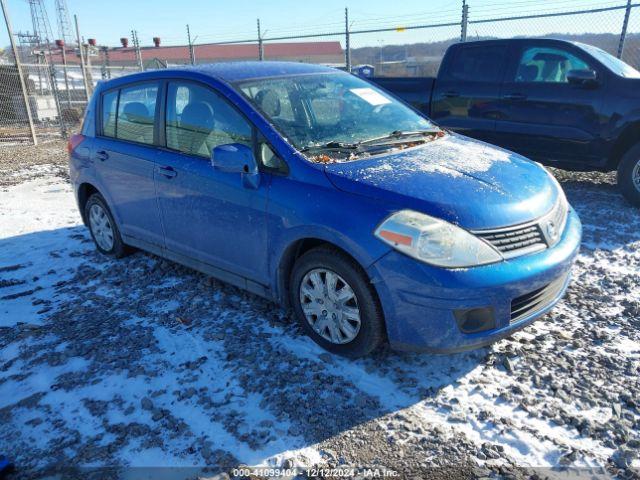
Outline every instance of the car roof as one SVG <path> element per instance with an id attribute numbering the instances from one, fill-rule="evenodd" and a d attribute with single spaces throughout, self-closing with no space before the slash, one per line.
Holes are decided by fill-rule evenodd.
<path id="1" fill-rule="evenodd" d="M 550 37 L 541 38 L 537 37 L 528 37 L 524 38 L 495 39 L 479 40 L 473 40 L 467 41 L 463 43 L 459 43 L 453 44 L 459 46 L 468 46 L 493 44 L 516 43 L 531 42 L 533 41 L 538 42 L 542 42 L 555 43 L 560 42 L 568 44 L 574 44 L 577 42 Z"/>
<path id="2" fill-rule="evenodd" d="M 236 62 L 223 62 L 173 68 L 169 69 L 178 74 L 183 71 L 188 71 L 195 72 L 217 78 L 227 82 L 234 82 L 254 79 L 305 74 L 338 72 L 338 70 L 330 67 L 304 63 L 276 61 L 240 61 Z M 161 72 L 167 70 L 158 70 Z"/>

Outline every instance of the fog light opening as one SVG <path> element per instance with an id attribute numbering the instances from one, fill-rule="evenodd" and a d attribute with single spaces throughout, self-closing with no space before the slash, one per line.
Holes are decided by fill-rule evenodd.
<path id="1" fill-rule="evenodd" d="M 482 308 L 463 309 L 454 311 L 454 314 L 459 330 L 464 333 L 475 333 L 490 330 L 496 327 L 495 320 L 494 311 L 492 307 L 480 307 Z"/>

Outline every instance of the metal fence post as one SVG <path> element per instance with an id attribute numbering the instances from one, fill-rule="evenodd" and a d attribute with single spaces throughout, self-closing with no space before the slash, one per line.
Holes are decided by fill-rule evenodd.
<path id="1" fill-rule="evenodd" d="M 68 73 L 66 53 L 66 45 L 63 40 L 60 48 L 61 52 L 63 65 L 63 71 L 66 93 L 67 101 L 67 105 L 70 110 L 72 106 L 71 103 L 71 93 L 69 85 L 68 77 Z M 53 65 L 53 59 L 52 62 Z"/>
<path id="2" fill-rule="evenodd" d="M 462 12 L 461 27 L 461 34 L 460 41 L 462 42 L 466 42 L 467 37 L 468 15 L 468 6 L 466 2 L 466 0 L 463 0 Z"/>
<path id="3" fill-rule="evenodd" d="M 621 59 L 624 51 L 624 45 L 627 32 L 628 24 L 630 15 L 631 7 L 631 0 L 627 0 L 627 4 L 621 33 L 619 41 L 618 49 L 617 54 L 617 58 Z"/>
<path id="4" fill-rule="evenodd" d="M 348 8 L 345 8 L 345 64 L 347 72 L 351 72 L 351 59 L 350 38 L 349 21 L 348 12 Z"/>
<path id="5" fill-rule="evenodd" d="M 51 64 L 47 61 L 46 54 L 43 54 L 44 64 L 49 74 L 50 79 L 51 83 L 51 92 L 54 98 L 54 100 L 58 114 L 60 123 L 60 131 L 62 138 L 67 138 L 67 130 L 63 111 L 61 106 L 60 99 L 60 95 L 59 91 L 57 87 L 57 81 L 55 67 L 52 60 Z"/>
<path id="6" fill-rule="evenodd" d="M 189 56 L 191 65 L 195 65 L 195 55 L 194 46 L 191 39 L 189 26 L 188 24 L 186 25 L 187 31 L 188 40 L 189 52 Z"/>
<path id="7" fill-rule="evenodd" d="M 136 58 L 140 72 L 141 71 L 145 70 L 144 69 L 142 56 L 140 48 L 139 41 L 136 30 L 132 30 L 131 33 L 135 51 Z"/>
<path id="8" fill-rule="evenodd" d="M 263 62 L 264 58 L 264 53 L 262 36 L 260 23 L 260 19 L 258 17 L 257 22 L 258 44 L 258 60 Z"/>
<path id="9" fill-rule="evenodd" d="M 29 99 L 25 82 L 22 74 L 22 70 L 18 51 L 16 46 L 9 14 L 4 0 L 0 0 L 1 5 L 13 54 L 15 59 L 15 64 L 20 84 L 31 135 L 34 145 L 37 145 L 37 139 Z"/>
<path id="10" fill-rule="evenodd" d="M 111 78 L 110 69 L 109 53 L 108 48 L 107 46 L 102 46 L 101 50 L 103 54 L 102 61 L 102 65 L 101 72 L 103 81 L 104 80 L 109 79 Z"/>
<path id="11" fill-rule="evenodd" d="M 76 32 L 77 41 L 80 55 L 81 66 L 81 70 L 83 78 L 83 81 L 85 89 L 85 95 L 87 103 L 90 101 L 90 95 L 87 77 L 87 74 L 85 66 L 84 51 L 79 31 L 78 20 L 77 15 L 74 15 L 74 19 Z"/>

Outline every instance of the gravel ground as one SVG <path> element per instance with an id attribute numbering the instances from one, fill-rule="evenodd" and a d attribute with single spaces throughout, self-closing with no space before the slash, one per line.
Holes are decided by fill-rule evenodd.
<path id="1" fill-rule="evenodd" d="M 0 151 L 0 444 L 18 465 L 17 478 L 36 478 L 67 467 L 169 466 L 204 467 L 207 476 L 229 472 L 238 465 L 356 467 L 398 472 L 397 478 L 546 477 L 552 469 L 598 467 L 606 474 L 639 479 L 640 421 L 640 216 L 617 194 L 613 175 L 554 171 L 584 223 L 584 240 L 567 296 L 550 314 L 512 337 L 480 350 L 454 355 L 405 354 L 383 349 L 368 358 L 350 361 L 324 353 L 300 332 L 283 310 L 269 302 L 185 268 L 141 252 L 115 262 L 97 253 L 80 221 L 65 176 L 66 156 L 60 144 Z M 35 208 L 21 198 L 38 198 Z"/>

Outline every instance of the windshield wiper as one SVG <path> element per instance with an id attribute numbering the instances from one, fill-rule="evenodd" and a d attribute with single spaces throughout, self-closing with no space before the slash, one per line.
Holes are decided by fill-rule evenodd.
<path id="1" fill-rule="evenodd" d="M 443 130 L 430 129 L 428 130 L 404 131 L 398 130 L 394 131 L 389 134 L 356 142 L 348 142 L 332 141 L 322 144 L 311 144 L 304 147 L 299 151 L 304 152 L 308 152 L 314 150 L 358 150 L 365 146 L 373 146 L 378 144 L 383 145 L 390 140 L 400 140 L 407 137 L 419 136 L 424 137 L 432 135 L 436 135 Z M 398 142 L 390 142 L 394 143 Z"/>
<path id="2" fill-rule="evenodd" d="M 382 136 L 373 138 L 359 142 L 359 145 L 369 145 L 378 143 L 382 143 L 386 140 L 393 140 L 407 138 L 405 137 L 420 136 L 425 137 L 429 135 L 436 135 L 442 130 L 436 129 L 431 129 L 427 130 L 405 131 L 400 130 L 396 130 L 387 135 Z"/>
<path id="3" fill-rule="evenodd" d="M 305 152 L 313 150 L 353 150 L 357 149 L 360 145 L 360 143 L 351 143 L 345 142 L 331 141 L 323 144 L 313 145 L 308 145 L 301 149 L 300 152 Z"/>

